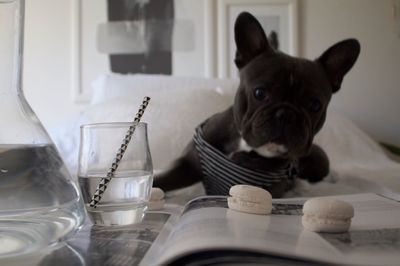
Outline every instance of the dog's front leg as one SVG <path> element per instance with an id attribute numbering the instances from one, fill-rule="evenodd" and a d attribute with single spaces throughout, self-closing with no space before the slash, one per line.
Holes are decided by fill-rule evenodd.
<path id="1" fill-rule="evenodd" d="M 307 180 L 311 183 L 319 182 L 328 175 L 329 171 L 329 160 L 325 152 L 317 145 L 313 144 L 309 155 L 306 156 L 299 159 L 299 178 Z"/>
<path id="2" fill-rule="evenodd" d="M 177 189 L 189 186 L 202 180 L 201 166 L 199 164 L 199 160 L 197 152 L 193 141 L 191 141 L 185 150 L 184 155 L 176 160 L 171 168 L 166 171 L 159 174 L 155 176 L 154 181 L 153 187 L 158 187 L 166 191 Z"/>

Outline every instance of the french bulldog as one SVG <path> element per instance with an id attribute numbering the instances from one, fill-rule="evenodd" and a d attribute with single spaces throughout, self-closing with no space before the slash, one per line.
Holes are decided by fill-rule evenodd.
<path id="1" fill-rule="evenodd" d="M 349 39 L 336 43 L 315 60 L 308 60 L 287 55 L 271 46 L 261 25 L 250 13 L 244 12 L 237 17 L 234 29 L 237 52 L 234 60 L 239 72 L 240 83 L 232 106 L 220 113 L 214 115 L 201 124 L 202 138 L 215 149 L 237 165 L 260 172 L 271 171 L 285 167 L 291 162 L 296 161 L 296 177 L 315 182 L 322 180 L 329 172 L 329 159 L 321 148 L 313 143 L 314 137 L 324 124 L 328 105 L 332 95 L 339 90 L 345 74 L 353 67 L 360 53 L 360 43 L 354 39 Z M 167 191 L 188 186 L 200 181 L 205 182 L 204 164 L 195 139 L 189 143 L 182 156 L 178 158 L 170 169 L 154 178 L 154 186 Z M 291 186 L 285 178 L 280 182 L 276 182 L 267 188 L 273 197 L 281 197 Z M 217 177 L 211 177 L 206 182 L 218 182 Z M 227 189 L 220 194 L 228 194 Z M 232 180 L 232 186 L 238 181 Z"/>

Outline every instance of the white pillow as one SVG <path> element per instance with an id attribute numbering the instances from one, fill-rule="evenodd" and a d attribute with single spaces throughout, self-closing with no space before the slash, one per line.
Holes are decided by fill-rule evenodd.
<path id="1" fill-rule="evenodd" d="M 150 145 L 155 169 L 163 169 L 168 166 L 171 161 L 179 156 L 193 134 L 195 127 L 211 115 L 228 107 L 231 103 L 231 99 L 215 92 L 201 89 L 188 91 L 187 90 L 171 89 L 172 90 L 156 93 L 150 91 L 154 90 L 137 90 L 138 96 L 124 99 L 117 99 L 91 106 L 76 120 L 50 128 L 49 132 L 71 171 L 76 174 L 79 143 L 79 128 L 81 124 L 120 121 L 129 121 L 133 119 L 139 105 L 145 95 L 151 94 L 152 98 L 142 120 L 148 123 Z M 379 168 L 391 165 L 400 166 L 388 158 L 380 146 L 351 121 L 342 116 L 328 112 L 327 121 L 319 134 L 315 137 L 315 142 L 323 148 L 329 157 L 333 169 L 352 168 Z"/>
<path id="2" fill-rule="evenodd" d="M 78 161 L 79 135 L 79 126 L 83 123 L 89 123 L 123 121 L 132 121 L 144 96 L 148 96 L 152 98 L 142 120 L 148 124 L 150 147 L 153 159 L 154 169 L 164 169 L 170 166 L 171 162 L 180 156 L 184 148 L 193 136 L 195 128 L 207 118 L 215 113 L 222 111 L 232 104 L 233 96 L 238 84 L 236 80 L 211 80 L 199 78 L 180 78 L 158 75 L 113 75 L 101 76 L 97 81 L 96 93 L 91 105 L 71 126 L 62 125 L 56 130 L 49 130 L 54 140 L 70 170 L 75 175 Z M 391 171 L 397 175 L 400 170 L 400 164 L 394 162 L 389 159 L 378 144 L 356 125 L 342 116 L 328 112 L 327 122 L 315 140 L 327 152 L 332 168 L 346 174 L 367 178 L 366 173 L 369 173 L 380 180 L 386 176 L 390 184 L 398 183 L 398 178 L 393 178 L 390 173 L 381 173 L 386 169 L 395 169 Z"/>
<path id="3" fill-rule="evenodd" d="M 193 136 L 195 128 L 202 122 L 213 114 L 223 111 L 232 104 L 232 99 L 212 90 L 200 89 L 193 89 L 170 88 L 166 89 L 152 88 L 137 88 L 130 93 L 132 94 L 128 97 L 111 100 L 91 106 L 83 115 L 84 119 L 80 120 L 91 123 L 120 121 L 118 122 L 132 121 L 144 96 L 152 97 L 141 121 L 148 123 L 148 133 L 154 169 L 164 169 L 170 165 L 172 161 L 182 154 L 185 147 Z"/>
<path id="4" fill-rule="evenodd" d="M 321 130 L 316 136 L 314 141 L 322 147 L 329 157 L 331 163 L 331 167 L 336 169 L 341 168 L 350 168 L 354 169 L 355 167 L 370 168 L 374 168 L 395 165 L 399 166 L 399 164 L 391 160 L 386 154 L 381 146 L 370 137 L 367 133 L 362 130 L 350 120 L 336 113 L 328 112 L 327 118 L 325 124 Z"/>
<path id="5" fill-rule="evenodd" d="M 161 91 L 174 89 L 178 89 L 183 91 L 192 90 L 196 90 L 200 88 L 213 91 L 226 96 L 232 99 L 235 93 L 239 83 L 237 79 L 213 79 L 190 77 L 179 77 L 163 75 L 137 74 L 129 74 L 125 75 L 119 74 L 106 74 L 98 77 L 92 84 L 93 94 L 91 102 L 92 105 L 119 98 L 136 97 L 138 94 L 137 90 L 154 90 Z"/>

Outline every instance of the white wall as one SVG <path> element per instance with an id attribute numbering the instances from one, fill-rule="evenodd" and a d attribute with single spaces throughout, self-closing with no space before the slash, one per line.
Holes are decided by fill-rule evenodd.
<path id="1" fill-rule="evenodd" d="M 73 41 L 71 27 L 73 22 L 71 14 L 72 0 L 26 0 L 25 29 L 24 78 L 23 76 L 24 91 L 29 102 L 41 121 L 47 127 L 53 126 L 73 115 L 77 115 L 84 106 L 73 103 L 73 88 L 74 84 L 73 75 L 74 62 L 72 46 Z"/>
<path id="2" fill-rule="evenodd" d="M 350 117 L 365 130 L 377 139 L 400 145 L 400 122 L 398 116 L 400 112 L 400 38 L 392 27 L 391 8 L 392 0 L 299 0 L 299 44 L 301 56 L 314 58 L 335 42 L 348 37 L 356 37 L 361 41 L 362 51 L 359 60 L 354 68 L 345 79 L 341 91 L 334 97 L 331 108 L 345 114 Z M 87 106 L 73 102 L 74 70 L 73 48 L 74 34 L 71 28 L 74 24 L 73 7 L 73 0 L 26 0 L 25 62 L 24 78 L 25 90 L 28 100 L 45 126 L 50 127 L 55 125 L 71 116 L 78 114 Z M 198 76 L 198 66 L 195 66 L 192 73 Z M 191 64 L 185 64 L 186 72 Z"/>
<path id="3" fill-rule="evenodd" d="M 337 41 L 351 37 L 357 38 L 361 43 L 361 52 L 358 62 L 345 78 L 341 89 L 333 99 L 331 108 L 350 117 L 366 131 L 378 140 L 400 144 L 400 38 L 394 28 L 392 4 L 392 0 L 301 0 L 299 4 L 300 10 L 300 44 L 301 54 L 310 58 L 315 58 L 328 47 Z"/>

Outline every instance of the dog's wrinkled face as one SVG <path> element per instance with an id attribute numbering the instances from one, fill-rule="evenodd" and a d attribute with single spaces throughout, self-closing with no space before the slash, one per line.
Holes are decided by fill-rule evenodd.
<path id="1" fill-rule="evenodd" d="M 327 107 L 333 93 L 339 90 L 343 77 L 353 66 L 360 52 L 359 42 L 353 39 L 343 41 L 331 47 L 317 59 L 313 61 L 292 57 L 274 50 L 269 44 L 266 36 L 261 26 L 255 18 L 248 13 L 241 13 L 238 18 L 235 25 L 235 37 L 237 48 L 235 62 L 240 72 L 240 85 L 235 99 L 234 108 L 235 122 L 242 137 L 242 141 L 262 155 L 269 156 L 297 157 L 306 155 L 309 151 L 315 134 L 320 130 L 325 120 Z"/>

